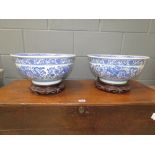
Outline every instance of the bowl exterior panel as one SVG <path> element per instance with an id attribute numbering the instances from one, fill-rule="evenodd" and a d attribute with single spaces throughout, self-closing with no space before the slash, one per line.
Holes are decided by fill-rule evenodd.
<path id="1" fill-rule="evenodd" d="M 45 85 L 53 85 L 62 81 L 63 78 L 64 80 L 67 76 L 72 70 L 73 65 L 75 60 L 75 55 L 73 54 L 60 54 L 42 53 L 17 53 L 19 54 L 15 54 L 11 55 L 13 58 L 15 62 L 17 68 L 19 72 L 27 78 L 33 80 L 31 81 L 36 83 L 34 84 Z"/>
<path id="2" fill-rule="evenodd" d="M 96 64 L 109 65 L 116 65 L 131 66 L 140 66 L 145 64 L 146 60 L 144 59 L 114 59 L 100 58 L 95 58 L 89 57 L 89 62 Z"/>
<path id="3" fill-rule="evenodd" d="M 102 78 L 106 80 L 117 81 L 128 81 L 128 80 L 133 78 L 139 75 L 142 70 L 144 66 L 145 65 L 137 66 L 131 66 L 131 67 L 129 66 L 125 67 L 127 66 L 122 66 L 108 65 L 92 64 L 90 62 L 90 66 L 91 70 L 95 76 Z"/>
<path id="4" fill-rule="evenodd" d="M 15 62 L 16 64 L 31 65 L 54 65 L 67 64 L 74 63 L 74 59 L 76 58 L 72 57 L 68 58 L 67 57 L 65 58 L 16 58 Z"/>
<path id="5" fill-rule="evenodd" d="M 95 55 L 91 56 L 88 56 L 89 60 L 90 68 L 93 74 L 97 77 L 98 77 L 104 81 L 111 81 L 111 85 L 113 83 L 122 82 L 124 83 L 131 79 L 132 79 L 139 75 L 143 69 L 145 65 L 145 64 L 149 58 L 150 57 L 142 56 L 138 56 L 120 55 Z"/>
<path id="6" fill-rule="evenodd" d="M 45 80 L 49 81 L 50 80 L 57 80 L 61 79 L 65 77 L 71 72 L 72 68 L 73 65 L 71 64 L 67 64 L 69 65 L 62 65 L 48 66 L 44 65 L 46 66 L 39 66 L 35 65 L 37 66 L 31 65 L 16 65 L 17 68 L 20 73 L 28 78 L 34 79 Z"/>

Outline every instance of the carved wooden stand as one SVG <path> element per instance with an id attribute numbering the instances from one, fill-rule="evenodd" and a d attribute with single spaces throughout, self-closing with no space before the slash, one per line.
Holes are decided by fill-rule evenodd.
<path id="1" fill-rule="evenodd" d="M 30 90 L 37 95 L 44 95 L 53 94 L 57 94 L 63 91 L 65 87 L 63 82 L 60 83 L 55 85 L 45 86 L 41 86 L 35 85 L 32 83 L 30 87 Z"/>
<path id="2" fill-rule="evenodd" d="M 95 83 L 96 87 L 101 90 L 112 93 L 118 94 L 122 93 L 126 93 L 126 92 L 130 91 L 131 88 L 129 83 L 128 83 L 124 85 L 111 85 L 103 82 L 98 79 L 97 79 Z"/>

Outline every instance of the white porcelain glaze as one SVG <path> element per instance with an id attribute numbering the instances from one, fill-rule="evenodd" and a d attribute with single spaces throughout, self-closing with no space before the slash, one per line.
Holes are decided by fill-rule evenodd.
<path id="1" fill-rule="evenodd" d="M 89 63 L 92 73 L 102 81 L 109 84 L 119 85 L 123 85 L 129 82 L 127 81 L 136 77 L 140 74 L 144 67 L 146 63 L 146 61 L 150 58 L 146 56 L 127 55 L 113 55 L 95 54 L 90 54 L 92 55 L 88 55 L 89 59 Z"/>
<path id="2" fill-rule="evenodd" d="M 71 54 L 60 54 L 42 53 L 18 53 L 16 54 L 12 54 L 10 55 L 14 58 L 16 66 L 20 73 L 30 79 L 32 79 L 32 82 L 37 85 L 53 85 L 61 82 L 63 78 L 64 79 L 65 79 L 71 71 L 74 63 L 75 55 Z"/>

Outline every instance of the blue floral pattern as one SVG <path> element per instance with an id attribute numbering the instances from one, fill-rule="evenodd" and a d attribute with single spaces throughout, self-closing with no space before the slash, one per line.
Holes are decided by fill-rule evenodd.
<path id="1" fill-rule="evenodd" d="M 94 64 L 98 63 L 104 65 L 122 65 L 131 66 L 135 66 L 144 65 L 145 64 L 145 60 L 139 59 L 108 59 L 104 58 L 106 59 L 102 58 L 89 58 L 89 61 L 91 61 L 91 63 L 96 63 Z"/>
<path id="2" fill-rule="evenodd" d="M 32 79 L 49 80 L 58 80 L 63 78 L 64 77 L 65 77 L 71 72 L 72 68 L 72 64 L 68 65 L 64 65 L 48 66 L 29 66 L 31 65 L 27 66 L 17 65 L 17 69 L 18 69 L 20 73 L 27 77 Z"/>
<path id="3" fill-rule="evenodd" d="M 124 56 L 124 60 L 120 55 L 120 59 L 118 55 L 117 59 L 116 56 L 108 56 L 102 57 L 104 56 L 99 57 L 99 55 L 96 55 L 96 58 L 95 56 L 91 57 L 90 55 L 89 60 L 91 70 L 94 75 L 105 80 L 113 81 L 118 82 L 127 81 L 139 75 L 141 72 L 145 64 L 148 57 L 142 56 L 138 57 L 130 56 Z"/>
<path id="4" fill-rule="evenodd" d="M 11 56 L 15 57 L 15 63 L 17 68 L 20 73 L 26 77 L 31 79 L 34 81 L 45 82 L 60 81 L 65 78 L 66 78 L 68 74 L 72 71 L 73 64 L 75 59 L 75 55 L 69 54 L 59 54 L 37 53 L 19 53 Z"/>
<path id="5" fill-rule="evenodd" d="M 36 59 L 32 58 L 23 58 L 25 59 L 21 58 L 16 58 L 16 64 L 31 65 L 50 65 L 65 64 L 69 64 L 74 62 L 74 58 L 70 57 L 72 58 L 67 58 L 68 57 L 64 58 L 34 58 Z"/>
<path id="6" fill-rule="evenodd" d="M 130 79 L 135 77 L 141 72 L 142 68 L 138 67 L 132 67 L 116 66 L 112 66 L 108 65 L 110 66 L 98 65 L 90 64 L 91 69 L 94 74 L 98 77 L 100 77 L 106 80 L 117 81 L 126 81 Z"/>

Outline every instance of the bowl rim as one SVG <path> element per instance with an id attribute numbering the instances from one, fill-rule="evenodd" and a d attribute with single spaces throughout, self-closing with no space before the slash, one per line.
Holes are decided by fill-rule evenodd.
<path id="1" fill-rule="evenodd" d="M 104 59 L 102 58 L 115 59 L 150 59 L 150 57 L 148 56 L 134 55 L 121 55 L 117 54 L 119 55 L 115 54 L 89 54 L 86 56 L 93 58 L 100 58 Z M 115 57 L 110 57 L 110 56 L 114 56 Z M 128 57 L 129 56 L 131 57 Z"/>
<path id="2" fill-rule="evenodd" d="M 75 57 L 76 55 L 75 54 L 71 54 L 57 53 L 17 53 L 13 54 L 10 54 L 11 57 L 22 58 L 64 58 Z M 45 55 L 37 55 L 39 56 L 32 55 L 28 55 L 31 54 L 47 54 Z M 21 55 L 23 54 L 28 54 L 26 55 Z"/>

